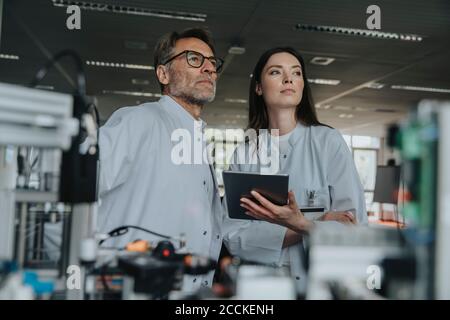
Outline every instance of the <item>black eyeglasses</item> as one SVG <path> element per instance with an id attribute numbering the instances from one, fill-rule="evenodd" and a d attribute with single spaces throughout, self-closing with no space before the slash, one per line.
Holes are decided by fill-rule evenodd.
<path id="1" fill-rule="evenodd" d="M 215 72 L 220 73 L 221 70 L 224 62 L 223 60 L 217 57 L 212 56 L 210 57 L 206 57 L 204 56 L 200 53 L 195 51 L 189 50 L 185 50 L 174 56 L 170 58 L 162 64 L 165 65 L 171 61 L 184 54 L 186 55 L 186 60 L 188 64 L 192 67 L 196 68 L 200 68 L 203 64 L 206 58 L 207 59 L 211 62 L 211 63 L 215 69 Z"/>

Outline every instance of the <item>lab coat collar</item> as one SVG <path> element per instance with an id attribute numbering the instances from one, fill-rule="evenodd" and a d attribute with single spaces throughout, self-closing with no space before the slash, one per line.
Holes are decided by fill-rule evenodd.
<path id="1" fill-rule="evenodd" d="M 192 126 L 193 123 L 199 122 L 199 127 L 201 127 L 202 131 L 204 130 L 207 124 L 206 122 L 201 119 L 197 120 L 184 108 L 179 104 L 171 97 L 167 95 L 164 95 L 160 98 L 159 103 L 163 105 L 167 111 L 176 116 L 180 118 L 183 122 L 188 127 Z"/>
<path id="2" fill-rule="evenodd" d="M 298 122 L 288 140 L 290 146 L 293 147 L 305 134 L 307 130 L 307 126 L 304 125 L 299 122 Z M 260 139 L 266 139 L 269 134 L 269 129 L 263 131 L 260 136 Z M 269 138 L 271 137 L 270 135 Z"/>

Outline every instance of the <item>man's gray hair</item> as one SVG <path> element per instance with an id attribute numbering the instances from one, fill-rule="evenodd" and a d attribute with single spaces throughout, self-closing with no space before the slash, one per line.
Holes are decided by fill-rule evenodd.
<path id="1" fill-rule="evenodd" d="M 164 64 L 174 53 L 174 48 L 177 41 L 184 38 L 196 38 L 201 40 L 207 44 L 211 49 L 215 56 L 215 48 L 212 39 L 211 33 L 207 29 L 201 28 L 191 28 L 183 31 L 181 33 L 175 32 L 168 33 L 162 36 L 158 41 L 155 47 L 154 54 L 154 68 L 156 72 L 158 66 Z M 161 91 L 162 93 L 164 89 L 164 85 L 160 83 Z"/>

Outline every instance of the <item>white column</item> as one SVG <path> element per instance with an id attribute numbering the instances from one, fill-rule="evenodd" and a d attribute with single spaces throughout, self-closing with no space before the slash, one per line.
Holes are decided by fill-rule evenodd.
<path id="1" fill-rule="evenodd" d="M 15 200 L 14 195 L 14 191 L 16 184 L 17 169 L 16 165 L 17 163 L 16 158 L 17 156 L 15 148 L 3 146 L 0 146 L 0 222 L 0 259 L 13 260 L 14 244 L 14 226 L 15 208 L 14 204 Z"/>
<path id="2" fill-rule="evenodd" d="M 450 102 L 446 102 L 438 106 L 439 114 L 438 119 L 439 125 L 438 178 L 437 213 L 436 232 L 435 287 L 436 291 L 435 296 L 436 299 L 450 299 L 450 218 Z"/>

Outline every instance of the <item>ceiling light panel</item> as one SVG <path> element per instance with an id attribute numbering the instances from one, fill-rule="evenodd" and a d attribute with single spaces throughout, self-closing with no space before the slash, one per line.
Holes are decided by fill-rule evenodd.
<path id="1" fill-rule="evenodd" d="M 314 79 L 312 78 L 308 78 L 308 82 L 311 83 L 315 84 L 328 85 L 333 85 L 333 86 L 337 85 L 341 83 L 341 81 L 336 79 L 322 79 L 318 78 Z"/>
<path id="2" fill-rule="evenodd" d="M 154 70 L 154 67 L 150 65 L 131 64 L 127 63 L 108 62 L 100 61 L 96 61 L 88 60 L 90 61 L 86 61 L 86 64 L 90 66 L 104 67 L 117 68 L 135 69 L 142 70 Z"/>
<path id="3" fill-rule="evenodd" d="M 0 59 L 16 60 L 19 60 L 20 58 L 20 57 L 16 55 L 6 54 L 0 53 Z"/>
<path id="4" fill-rule="evenodd" d="M 161 94 L 159 93 L 142 92 L 136 91 L 138 92 L 131 91 L 111 90 L 103 90 L 102 93 L 105 94 L 123 95 L 130 96 L 134 96 L 153 97 L 157 98 L 161 97 Z"/>
<path id="5" fill-rule="evenodd" d="M 429 92 L 438 93 L 450 93 L 450 89 L 446 88 L 423 87 L 419 86 L 399 85 L 398 85 L 392 85 L 391 88 L 392 89 L 398 90 L 415 91 Z"/>
<path id="6" fill-rule="evenodd" d="M 102 12 L 122 14 L 144 16 L 172 19 L 192 21 L 201 22 L 206 22 L 207 14 L 197 13 L 180 12 L 164 10 L 156 10 L 139 7 L 128 6 L 107 4 L 83 1 L 54 0 L 52 0 L 54 6 L 59 7 L 67 7 L 71 5 L 76 5 L 80 7 L 80 9 L 94 11 L 98 11 Z"/>
<path id="7" fill-rule="evenodd" d="M 327 57 L 315 57 L 309 62 L 312 64 L 325 66 L 330 64 L 335 61 L 335 58 Z"/>
<path id="8" fill-rule="evenodd" d="M 315 25 L 297 24 L 295 27 L 296 30 L 304 31 L 317 32 L 328 33 L 340 35 L 357 36 L 370 38 L 381 39 L 388 39 L 406 41 L 410 41 L 419 42 L 423 41 L 424 37 L 419 35 L 413 34 L 408 34 L 388 32 L 384 32 L 372 30 L 349 28 L 334 26 Z"/>
<path id="9" fill-rule="evenodd" d="M 228 98 L 224 99 L 225 102 L 232 103 L 246 104 L 248 101 L 245 99 L 239 99 Z"/>

